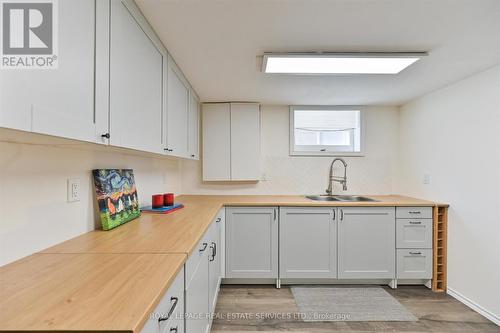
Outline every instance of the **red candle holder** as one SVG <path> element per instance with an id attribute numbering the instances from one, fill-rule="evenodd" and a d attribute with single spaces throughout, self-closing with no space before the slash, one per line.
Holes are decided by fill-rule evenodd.
<path id="1" fill-rule="evenodd" d="M 173 206 L 174 204 L 174 194 L 172 193 L 167 193 L 163 195 L 164 205 L 167 206 Z"/>
<path id="2" fill-rule="evenodd" d="M 155 208 L 160 208 L 164 206 L 164 195 L 160 194 L 154 194 L 156 195 L 152 195 L 152 207 Z"/>

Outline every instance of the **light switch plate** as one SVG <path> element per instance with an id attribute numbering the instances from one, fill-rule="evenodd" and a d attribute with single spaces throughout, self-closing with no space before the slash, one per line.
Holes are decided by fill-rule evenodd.
<path id="1" fill-rule="evenodd" d="M 67 201 L 69 202 L 73 202 L 80 201 L 80 179 L 76 178 L 69 178 L 67 182 Z"/>

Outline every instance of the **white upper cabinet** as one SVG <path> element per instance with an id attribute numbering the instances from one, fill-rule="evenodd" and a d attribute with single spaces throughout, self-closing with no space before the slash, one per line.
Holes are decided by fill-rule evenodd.
<path id="1" fill-rule="evenodd" d="M 202 133 L 203 139 L 202 143 L 203 151 L 203 180 L 208 181 L 223 181 L 231 179 L 231 163 L 230 159 L 231 149 L 230 145 L 231 135 L 231 127 L 230 103 L 223 103 L 221 104 L 204 104 L 202 112 L 202 124 L 203 128 Z"/>
<path id="2" fill-rule="evenodd" d="M 200 110 L 200 106 L 199 102 L 194 93 L 190 90 L 190 97 L 188 123 L 189 121 L 188 136 L 188 147 L 189 157 L 193 159 L 199 159 L 199 133 L 200 129 L 199 124 Z"/>
<path id="3" fill-rule="evenodd" d="M 203 121 L 203 181 L 257 181 L 260 177 L 260 109 L 258 104 L 252 103 L 219 103 L 217 104 L 204 104 L 202 113 Z"/>
<path id="4" fill-rule="evenodd" d="M 134 7 L 128 2 L 120 1 L 111 1 L 110 40 L 110 94 L 109 98 L 110 126 L 110 144 L 117 146 L 158 153 L 163 152 L 162 121 L 163 113 L 163 77 L 162 66 L 164 57 L 161 52 L 146 33 L 134 11 Z"/>
<path id="5" fill-rule="evenodd" d="M 83 0 L 79 1 L 58 1 L 58 8 L 58 69 L 20 69 L 2 70 L 0 76 L 0 127 L 4 127 L 92 142 L 102 143 L 101 134 L 106 133 L 108 128 L 107 117 L 94 113 L 94 73 L 95 11 L 96 2 L 92 0 Z"/>
<path id="6" fill-rule="evenodd" d="M 0 77 L 0 127 L 8 128 L 150 152 L 186 158 L 199 159 L 199 102 L 197 96 L 133 0 L 112 0 L 108 1 L 80 0 L 80 1 L 58 1 L 58 69 L 22 69 L 2 70 Z"/>
<path id="7" fill-rule="evenodd" d="M 231 103 L 231 180 L 248 181 L 260 180 L 260 108 L 258 104 L 238 103 Z"/>
<path id="8" fill-rule="evenodd" d="M 188 145 L 188 138 L 190 98 L 190 93 L 189 86 L 182 75 L 180 71 L 173 61 L 169 57 L 168 68 L 168 73 L 167 96 L 168 103 L 167 112 L 167 153 L 174 156 L 183 157 L 188 157 L 189 148 Z"/>

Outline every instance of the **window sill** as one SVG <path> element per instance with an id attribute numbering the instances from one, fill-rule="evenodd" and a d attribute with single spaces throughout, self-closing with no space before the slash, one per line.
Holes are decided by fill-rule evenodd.
<path id="1" fill-rule="evenodd" d="M 309 151 L 311 152 L 305 151 L 291 151 L 290 153 L 289 151 L 289 156 L 304 156 L 333 157 L 364 157 L 366 153 L 362 152 L 325 152 Z"/>

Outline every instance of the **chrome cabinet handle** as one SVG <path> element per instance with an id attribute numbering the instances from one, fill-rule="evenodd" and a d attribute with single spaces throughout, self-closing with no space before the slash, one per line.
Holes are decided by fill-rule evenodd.
<path id="1" fill-rule="evenodd" d="M 174 332 L 177 333 L 178 331 L 178 326 L 175 327 L 171 328 L 170 327 L 170 332 Z"/>
<path id="2" fill-rule="evenodd" d="M 203 246 L 200 250 L 199 248 L 199 252 L 201 252 L 205 251 L 208 245 L 208 243 L 203 243 L 202 246 Z"/>
<path id="3" fill-rule="evenodd" d="M 337 219 L 336 218 L 336 211 L 337 210 L 333 209 L 333 220 Z"/>
<path id="4" fill-rule="evenodd" d="M 216 244 L 215 242 L 212 242 L 210 247 L 212 251 L 211 258 L 210 257 L 209 261 L 214 261 L 217 253 Z"/>
<path id="5" fill-rule="evenodd" d="M 414 255 L 420 255 L 423 253 L 419 252 L 411 252 L 410 250 L 409 254 Z"/>
<path id="6" fill-rule="evenodd" d="M 409 221 L 410 224 L 420 224 L 423 222 L 419 221 Z"/>
<path id="7" fill-rule="evenodd" d="M 220 217 L 216 219 L 216 223 L 217 223 L 221 222 L 221 218 Z"/>
<path id="8" fill-rule="evenodd" d="M 102 134 L 101 137 L 103 138 L 110 139 L 110 133 L 104 133 L 106 134 Z"/>
<path id="9" fill-rule="evenodd" d="M 171 301 L 173 301 L 173 303 L 170 309 L 165 317 L 161 317 L 157 320 L 160 322 L 168 320 L 172 315 L 173 313 L 174 312 L 179 300 L 177 297 L 171 297 Z"/>
<path id="10" fill-rule="evenodd" d="M 276 214 L 277 216 L 276 212 L 276 209 L 274 209 L 273 212 L 273 219 L 276 220 Z"/>
<path id="11" fill-rule="evenodd" d="M 342 208 L 340 211 L 340 220 L 343 221 L 344 219 L 344 212 Z"/>
<path id="12" fill-rule="evenodd" d="M 409 214 L 421 214 L 421 212 L 419 211 L 409 211 Z"/>

